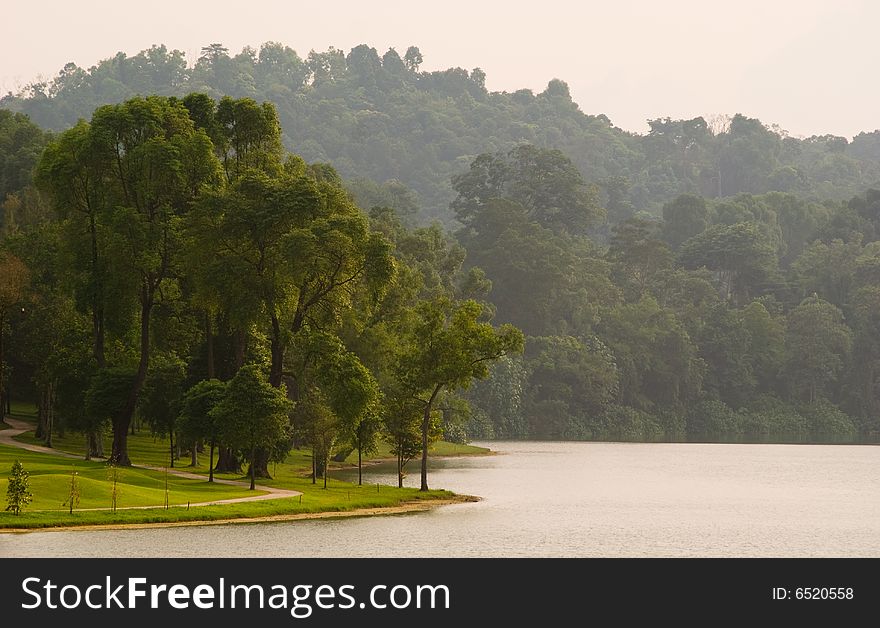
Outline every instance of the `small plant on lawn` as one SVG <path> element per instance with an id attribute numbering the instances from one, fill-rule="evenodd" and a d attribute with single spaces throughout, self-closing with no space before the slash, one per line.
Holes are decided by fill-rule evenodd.
<path id="1" fill-rule="evenodd" d="M 111 483 L 111 512 L 116 513 L 119 493 L 118 485 L 119 475 L 119 469 L 117 465 L 110 463 L 108 470 L 108 479 Z"/>
<path id="2" fill-rule="evenodd" d="M 63 504 L 69 506 L 69 514 L 72 514 L 74 509 L 79 506 L 80 500 L 80 491 L 79 487 L 78 474 L 75 469 L 71 471 L 71 477 L 69 487 L 68 499 Z"/>
<path id="3" fill-rule="evenodd" d="M 20 461 L 16 460 L 13 464 L 7 490 L 7 504 L 6 511 L 12 511 L 15 515 L 19 515 L 23 508 L 27 505 L 31 503 L 33 497 L 29 487 L 29 473 L 25 471 Z"/>

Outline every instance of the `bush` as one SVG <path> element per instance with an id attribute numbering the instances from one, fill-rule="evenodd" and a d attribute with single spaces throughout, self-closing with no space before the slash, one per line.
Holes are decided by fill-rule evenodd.
<path id="1" fill-rule="evenodd" d="M 11 511 L 16 515 L 20 514 L 21 510 L 32 501 L 32 494 L 29 489 L 29 473 L 24 470 L 20 461 L 16 460 L 13 464 L 8 482 L 6 511 Z"/>
<path id="2" fill-rule="evenodd" d="M 807 419 L 798 412 L 796 408 L 772 395 L 762 395 L 751 402 L 748 408 L 740 409 L 744 431 L 747 436 L 756 438 L 799 441 L 807 438 L 810 431 Z"/>
<path id="3" fill-rule="evenodd" d="M 656 418 L 642 411 L 626 406 L 615 405 L 610 406 L 600 415 L 590 422 L 593 438 L 601 440 L 646 441 L 662 440 L 665 435 L 664 427 L 658 422 Z"/>
<path id="4" fill-rule="evenodd" d="M 689 412 L 687 418 L 687 436 L 700 438 L 711 437 L 738 438 L 742 436 L 744 429 L 742 416 L 734 411 L 720 400 L 708 398 L 697 403 Z"/>
<path id="5" fill-rule="evenodd" d="M 801 411 L 808 423 L 811 437 L 816 440 L 841 442 L 854 440 L 857 434 L 857 429 L 852 419 L 829 401 L 820 398 L 816 403 L 800 407 Z"/>

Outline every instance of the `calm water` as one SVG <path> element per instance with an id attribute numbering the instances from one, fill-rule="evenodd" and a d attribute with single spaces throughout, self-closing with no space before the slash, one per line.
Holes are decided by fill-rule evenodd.
<path id="1" fill-rule="evenodd" d="M 123 531 L 78 531 L 0 535 L 0 557 L 25 556 L 344 556 L 608 556 L 880 556 L 880 446 L 571 443 L 519 442 L 490 444 L 501 455 L 436 461 L 429 479 L 432 486 L 483 496 L 480 503 L 455 505 L 410 515 L 335 520 Z M 369 481 L 393 482 L 393 469 L 379 466 L 369 469 Z M 414 465 L 408 484 L 417 482 Z"/>

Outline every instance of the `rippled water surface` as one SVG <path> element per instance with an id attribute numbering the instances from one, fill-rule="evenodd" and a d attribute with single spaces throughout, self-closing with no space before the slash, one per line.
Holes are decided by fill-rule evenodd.
<path id="1" fill-rule="evenodd" d="M 880 556 L 880 447 L 817 445 L 655 444 L 518 442 L 489 444 L 499 455 L 433 461 L 430 485 L 483 497 L 482 502 L 449 506 L 422 513 L 383 517 L 121 531 L 73 531 L 0 535 L 0 556 L 178 556 L 377 556 L 607 556 Z M 393 482 L 393 469 L 382 465 L 368 469 L 368 481 Z M 417 482 L 415 461 L 408 483 Z"/>

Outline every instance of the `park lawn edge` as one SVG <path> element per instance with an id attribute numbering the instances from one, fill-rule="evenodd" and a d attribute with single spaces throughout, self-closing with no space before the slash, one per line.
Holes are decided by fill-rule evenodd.
<path id="1" fill-rule="evenodd" d="M 480 501 L 479 497 L 457 494 L 444 490 L 434 490 L 409 496 L 390 503 L 378 504 L 369 502 L 359 505 L 348 506 L 344 504 L 318 506 L 314 508 L 296 503 L 298 498 L 284 498 L 248 503 L 200 507 L 190 509 L 178 507 L 120 511 L 113 513 L 106 511 L 85 511 L 75 512 L 73 520 L 59 521 L 55 513 L 49 513 L 45 511 L 15 515 L 0 512 L 0 534 L 46 531 L 136 529 L 140 528 L 275 522 L 314 519 L 392 515 L 419 512 L 445 505 Z M 294 505 L 294 511 L 290 511 L 286 504 Z"/>
<path id="2" fill-rule="evenodd" d="M 108 510 L 78 510 L 73 515 L 61 510 L 24 510 L 19 516 L 0 511 L 0 533 L 47 530 L 96 529 L 124 529 L 134 527 L 169 527 L 185 525 L 279 521 L 333 517 L 356 517 L 397 514 L 420 511 L 446 504 L 479 501 L 477 497 L 456 494 L 445 490 L 421 492 L 417 489 L 386 486 L 373 492 L 372 485 L 360 487 L 354 484 L 333 479 L 326 494 L 318 485 L 308 483 L 304 477 L 298 477 L 279 482 L 270 480 L 271 485 L 305 492 L 301 497 L 281 497 L 250 502 L 188 507 L 175 504 L 167 509 L 160 505 L 154 508 L 121 509 L 114 513 Z M 31 431 L 13 438 L 25 443 L 35 441 Z M 58 451 L 78 455 L 82 453 L 61 446 Z M 488 450 L 472 452 L 481 448 L 474 448 L 464 455 L 492 453 Z M 28 452 L 32 455 L 55 458 L 52 454 Z M 193 471 L 207 478 L 207 472 Z M 377 464 L 381 459 L 373 459 L 368 463 Z M 228 474 L 215 474 L 220 478 Z"/>

